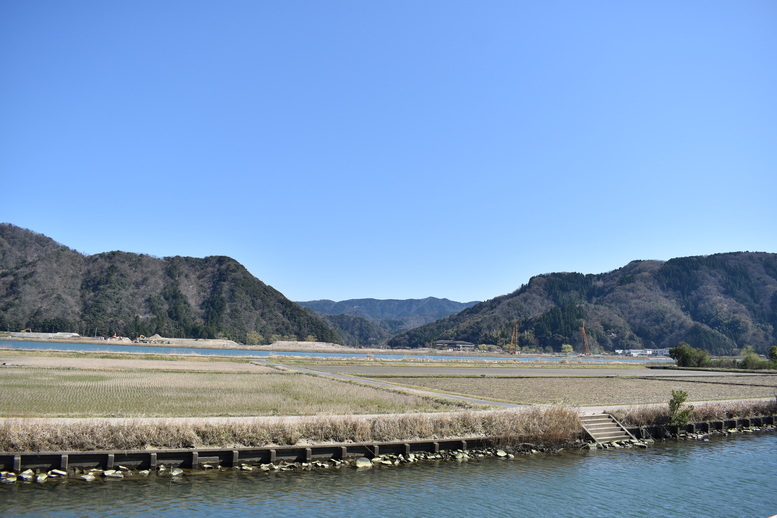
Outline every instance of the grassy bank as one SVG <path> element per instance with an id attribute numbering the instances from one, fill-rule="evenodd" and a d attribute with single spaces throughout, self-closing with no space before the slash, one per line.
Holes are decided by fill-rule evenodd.
<path id="1" fill-rule="evenodd" d="M 370 418 L 355 416 L 320 416 L 291 421 L 285 420 L 265 420 L 226 421 L 219 423 L 185 423 L 162 419 L 154 423 L 136 421 L 120 424 L 112 424 L 103 420 L 93 420 L 66 425 L 21 419 L 6 420 L 0 423 L 0 451 L 11 452 L 121 450 L 180 448 L 202 448 L 253 447 L 356 442 L 375 442 L 466 437 L 492 437 L 502 448 L 530 443 L 537 448 L 555 448 L 570 444 L 578 439 L 581 427 L 578 413 L 572 409 L 557 407 L 536 407 L 523 410 L 477 412 L 468 411 L 449 414 L 404 414 Z"/>
<path id="2" fill-rule="evenodd" d="M 0 451 L 10 452 L 130 450 L 185 448 L 223 448 L 262 447 L 340 443 L 427 440 L 469 437 L 484 437 L 492 439 L 497 447 L 519 450 L 526 449 L 553 450 L 577 446 L 583 426 L 577 409 L 557 406 L 544 406 L 521 409 L 473 412 L 467 411 L 444 414 L 406 414 L 371 417 L 359 416 L 317 416 L 298 419 L 263 419 L 227 420 L 216 423 L 163 419 L 153 422 L 130 420 L 119 424 L 97 419 L 64 425 L 55 421 L 8 419 L 0 422 Z M 768 402 L 712 404 L 698 405 L 691 415 L 691 421 L 704 421 L 777 414 L 777 401 Z M 634 407 L 610 412 L 624 424 L 631 427 L 669 424 L 668 406 L 646 408 Z"/>
<path id="3" fill-rule="evenodd" d="M 689 422 L 717 421 L 726 419 L 741 418 L 770 415 L 777 415 L 777 398 L 765 401 L 755 402 L 729 402 L 696 404 L 687 417 Z M 668 405 L 659 406 L 636 406 L 617 409 L 608 412 L 627 427 L 654 426 L 661 426 L 670 424 L 670 415 Z M 686 404 L 683 408 L 689 408 Z"/>

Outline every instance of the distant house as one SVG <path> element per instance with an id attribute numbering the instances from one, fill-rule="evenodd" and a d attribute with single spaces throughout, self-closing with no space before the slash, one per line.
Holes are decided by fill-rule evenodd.
<path id="1" fill-rule="evenodd" d="M 615 350 L 615 354 L 635 357 L 656 356 L 660 356 L 669 357 L 669 349 L 627 349 L 623 350 Z"/>
<path id="2" fill-rule="evenodd" d="M 472 343 L 464 341 L 446 340 L 438 340 L 433 343 L 436 348 L 440 348 L 453 350 L 454 349 L 462 351 L 470 351 L 474 349 L 475 345 Z"/>

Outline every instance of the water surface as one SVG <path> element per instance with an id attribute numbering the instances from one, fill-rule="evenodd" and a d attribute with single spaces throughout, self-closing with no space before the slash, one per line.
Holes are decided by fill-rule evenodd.
<path id="1" fill-rule="evenodd" d="M 767 517 L 777 513 L 777 433 L 765 433 L 718 439 L 707 442 L 662 442 L 646 450 L 614 450 L 548 455 L 520 456 L 512 460 L 490 459 L 457 463 L 452 461 L 420 463 L 360 471 L 352 468 L 277 473 L 251 472 L 226 472 L 184 477 L 179 481 L 157 476 L 138 481 L 61 482 L 0 485 L 0 514 L 15 516 L 159 516 L 179 514 L 282 517 L 297 516 L 337 517 L 346 516 L 380 517 L 535 516 L 585 517 L 589 516 L 656 517 L 696 516 L 715 517 Z"/>
<path id="2" fill-rule="evenodd" d="M 563 357 L 516 356 L 512 357 L 434 355 L 412 354 L 407 355 L 397 354 L 386 354 L 301 351 L 276 351 L 241 349 L 226 349 L 128 345 L 109 342 L 88 343 L 70 342 L 45 342 L 0 340 L 0 347 L 5 348 L 43 350 L 99 352 L 121 352 L 159 354 L 190 354 L 205 355 L 257 357 L 286 356 L 320 358 L 375 358 L 379 359 L 448 360 L 471 361 L 503 361 L 507 360 L 525 362 L 541 361 L 546 362 L 579 361 L 589 363 L 621 363 L 640 364 L 665 362 L 672 363 L 670 358 L 635 358 Z"/>

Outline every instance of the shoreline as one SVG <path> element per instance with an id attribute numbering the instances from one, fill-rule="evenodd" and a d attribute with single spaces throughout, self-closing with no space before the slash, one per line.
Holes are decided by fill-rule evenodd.
<path id="1" fill-rule="evenodd" d="M 777 413 L 777 404 L 773 397 L 719 403 L 695 402 L 686 407 L 696 411 L 687 425 L 670 422 L 667 404 L 593 406 L 573 408 L 547 405 L 518 408 L 406 414 L 361 414 L 302 416 L 202 417 L 104 417 L 72 418 L 0 417 L 0 454 L 52 451 L 92 451 L 194 448 L 265 448 L 298 446 L 311 447 L 340 443 L 453 440 L 461 437 L 508 438 L 521 443 L 560 444 L 576 440 L 582 435 L 584 417 L 599 414 L 616 415 L 625 428 L 638 430 L 675 428 L 675 435 L 682 430 L 696 431 L 695 423 L 722 423 L 705 427 L 707 431 L 726 429 L 726 422 L 740 423 L 771 416 L 771 426 Z"/>
<path id="2" fill-rule="evenodd" d="M 377 354 L 396 356 L 398 360 L 414 361 L 413 356 L 446 356 L 461 357 L 463 361 L 472 356 L 492 358 L 494 363 L 527 363 L 526 358 L 534 359 L 531 363 L 559 363 L 589 365 L 582 361 L 583 356 L 558 353 L 520 353 L 515 355 L 485 351 L 460 351 L 423 348 L 409 349 L 397 349 L 363 348 L 316 342 L 279 342 L 267 345 L 244 345 L 222 340 L 208 339 L 189 339 L 161 338 L 159 343 L 145 343 L 135 342 L 128 339 L 109 339 L 83 337 L 73 338 L 59 338 L 11 337 L 0 334 L 0 340 L 23 342 L 52 343 L 78 343 L 92 345 L 120 345 L 142 347 L 162 347 L 186 349 L 228 350 L 239 350 L 274 353 L 333 353 L 363 355 L 368 356 Z M 659 358 L 634 358 L 610 354 L 604 354 L 588 357 L 608 360 L 608 364 L 634 365 L 637 359 L 649 366 L 652 360 L 657 368 L 665 368 L 664 361 Z M 295 355 L 289 355 L 291 359 L 300 358 Z M 381 361 L 394 361 L 385 358 Z M 457 361 L 441 359 L 438 361 Z M 591 361 L 591 366 L 597 364 Z"/>
<path id="3" fill-rule="evenodd" d="M 474 355 L 508 360 L 526 356 L 544 358 L 563 358 L 574 359 L 583 356 L 558 353 L 519 353 L 514 355 L 502 352 L 496 352 L 475 350 L 471 351 L 447 350 L 424 348 L 401 349 L 383 348 L 363 348 L 323 342 L 283 341 L 271 344 L 253 345 L 241 344 L 225 339 L 194 339 L 159 337 L 157 343 L 149 343 L 134 341 L 126 337 L 112 338 L 93 338 L 80 336 L 75 338 L 61 337 L 53 337 L 49 338 L 33 337 L 12 336 L 0 332 L 0 340 L 28 342 L 75 343 L 93 344 L 114 343 L 118 345 L 127 345 L 155 347 L 162 346 L 176 348 L 229 349 L 290 352 L 338 352 L 366 354 L 413 355 L 466 356 Z M 601 354 L 594 357 L 618 359 L 619 358 L 630 359 L 631 357 L 612 354 Z"/>
<path id="4" fill-rule="evenodd" d="M 601 449 L 648 448 L 657 440 L 688 440 L 709 441 L 712 436 L 722 437 L 748 433 L 775 433 L 775 415 L 769 416 L 665 426 L 633 428 L 635 438 L 604 443 L 584 439 L 583 431 L 576 437 L 549 443 L 528 442 L 497 436 L 484 436 L 398 441 L 379 441 L 311 444 L 246 448 L 192 448 L 125 450 L 23 452 L 0 452 L 0 482 L 7 484 L 76 478 L 90 483 L 99 477 L 119 479 L 157 475 L 173 477 L 223 471 L 262 471 L 266 472 L 342 468 L 366 469 L 383 466 L 393 467 L 402 464 L 433 460 L 460 462 L 485 458 L 513 459 L 517 455 L 549 454 L 574 449 L 579 451 Z"/>

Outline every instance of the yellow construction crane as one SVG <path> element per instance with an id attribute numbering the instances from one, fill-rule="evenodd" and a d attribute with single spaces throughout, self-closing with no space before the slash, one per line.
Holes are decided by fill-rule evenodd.
<path id="1" fill-rule="evenodd" d="M 583 321 L 582 324 L 581 330 L 583 342 L 581 353 L 586 356 L 590 355 L 591 353 L 590 351 L 586 333 L 585 328 L 585 321 Z"/>
<path id="2" fill-rule="evenodd" d="M 511 338 L 507 353 L 511 354 L 516 354 L 517 352 L 518 325 L 517 320 L 515 320 Z"/>

